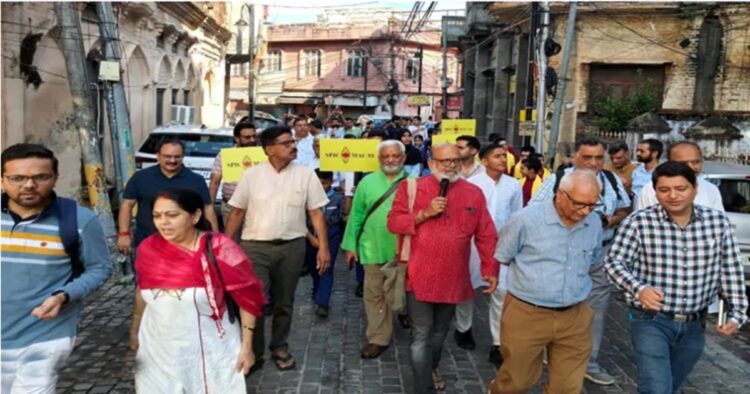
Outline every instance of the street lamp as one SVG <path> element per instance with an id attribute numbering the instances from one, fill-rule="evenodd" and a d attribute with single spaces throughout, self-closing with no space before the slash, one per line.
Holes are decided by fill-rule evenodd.
<path id="1" fill-rule="evenodd" d="M 246 27 L 248 28 L 248 55 L 247 59 L 248 65 L 248 117 L 252 123 L 254 120 L 254 99 L 253 94 L 254 76 L 252 71 L 253 65 L 254 42 L 253 38 L 254 28 L 254 10 L 252 6 L 246 3 L 243 3 L 240 11 L 240 18 L 234 25 L 238 27 L 237 38 L 237 53 L 242 54 L 242 35 L 241 30 Z M 247 9 L 249 18 L 249 22 L 243 18 L 243 11 Z"/>

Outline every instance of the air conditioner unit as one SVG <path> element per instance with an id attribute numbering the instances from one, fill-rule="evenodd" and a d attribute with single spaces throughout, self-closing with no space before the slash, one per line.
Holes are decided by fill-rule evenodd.
<path id="1" fill-rule="evenodd" d="M 186 125 L 194 124 L 194 109 L 192 106 L 180 105 L 172 105 L 171 113 L 172 117 L 172 121 L 175 122 Z"/>

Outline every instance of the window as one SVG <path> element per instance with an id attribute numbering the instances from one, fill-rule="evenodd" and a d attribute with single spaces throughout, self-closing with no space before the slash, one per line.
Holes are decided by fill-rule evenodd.
<path id="1" fill-rule="evenodd" d="M 620 101 L 631 95 L 647 93 L 655 90 L 656 107 L 660 109 L 662 105 L 665 70 L 664 65 L 605 64 L 590 64 L 588 108 L 592 111 L 596 102 L 602 99 L 612 99 Z"/>
<path id="2" fill-rule="evenodd" d="M 348 53 L 346 75 L 350 77 L 360 77 L 364 76 L 364 69 L 366 62 L 365 54 L 364 50 L 349 50 Z"/>
<path id="3" fill-rule="evenodd" d="M 183 92 L 183 104 L 189 106 L 192 104 L 191 101 L 191 91 L 187 89 L 186 88 Z"/>
<path id="4" fill-rule="evenodd" d="M 172 89 L 172 105 L 178 105 L 180 104 L 179 99 L 179 89 Z"/>
<path id="5" fill-rule="evenodd" d="M 269 72 L 281 71 L 282 67 L 282 55 L 281 51 L 277 50 L 272 50 L 267 53 L 265 61 L 265 67 L 268 73 Z"/>
<path id="6" fill-rule="evenodd" d="M 414 80 L 418 79 L 419 69 L 419 60 L 418 55 L 412 55 L 407 59 L 405 73 L 405 78 L 410 80 Z"/>
<path id="7" fill-rule="evenodd" d="M 156 95 L 156 125 L 161 126 L 164 122 L 164 96 L 166 89 L 162 88 L 157 88 Z"/>
<path id="8" fill-rule="evenodd" d="M 309 76 L 320 77 L 321 75 L 321 50 L 305 50 L 303 52 L 302 63 L 303 71 L 302 75 L 305 77 L 311 77 Z"/>

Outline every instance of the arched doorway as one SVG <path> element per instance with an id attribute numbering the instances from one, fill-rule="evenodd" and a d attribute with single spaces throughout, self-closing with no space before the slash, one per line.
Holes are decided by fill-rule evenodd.
<path id="1" fill-rule="evenodd" d="M 153 123 L 152 108 L 152 96 L 151 75 L 145 55 L 140 47 L 136 46 L 128 59 L 124 83 L 129 109 L 134 149 L 138 149 L 152 128 Z"/>
<path id="2" fill-rule="evenodd" d="M 163 125 L 171 120 L 171 95 L 172 93 L 170 89 L 173 80 L 172 71 L 172 66 L 167 56 L 164 56 L 159 64 L 155 100 L 155 124 L 157 127 Z"/>

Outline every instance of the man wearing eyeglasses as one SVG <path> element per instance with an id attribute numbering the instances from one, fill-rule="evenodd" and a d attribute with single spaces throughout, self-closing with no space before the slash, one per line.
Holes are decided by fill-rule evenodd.
<path id="1" fill-rule="evenodd" d="M 91 210 L 78 206 L 74 201 L 58 198 L 53 190 L 58 178 L 58 161 L 50 150 L 37 144 L 16 144 L 2 152 L 2 243 L 1 259 L 2 341 L 1 347 L 2 385 L 0 392 L 10 394 L 33 393 L 54 393 L 58 370 L 73 350 L 83 299 L 103 283 L 111 273 L 112 265 L 103 230 L 96 216 Z"/>
<path id="2" fill-rule="evenodd" d="M 388 229 L 399 236 L 400 257 L 408 261 L 406 278 L 407 306 L 412 322 L 411 357 L 416 393 L 431 393 L 445 389 L 445 384 L 438 370 L 443 344 L 454 316 L 456 305 L 474 297 L 469 260 L 473 240 L 481 260 L 481 278 L 488 283 L 485 294 L 493 294 L 497 285 L 499 264 L 493 257 L 497 234 L 482 191 L 461 177 L 461 158 L 458 148 L 451 144 L 439 144 L 433 148 L 433 156 L 428 162 L 432 175 L 416 179 L 411 199 L 408 191 L 410 182 L 402 182 L 398 189 L 388 219 Z M 404 236 L 409 236 L 411 248 L 406 257 L 404 250 Z M 441 191 L 443 180 L 449 181 L 445 196 Z M 413 198 L 413 208 L 408 202 Z"/>
<path id="3" fill-rule="evenodd" d="M 122 252 L 128 254 L 135 248 L 147 237 L 156 231 L 153 223 L 152 210 L 152 203 L 159 192 L 167 188 L 185 188 L 194 190 L 200 194 L 204 203 L 203 211 L 214 232 L 219 230 L 216 214 L 204 177 L 185 167 L 183 162 L 185 151 L 184 142 L 175 138 L 167 138 L 160 141 L 156 149 L 157 165 L 149 167 L 137 172 L 128 180 L 123 194 L 123 198 L 118 215 L 118 230 L 117 247 Z M 136 205 L 138 209 L 134 232 L 130 229 L 133 216 L 132 211 Z"/>
<path id="4" fill-rule="evenodd" d="M 260 136 L 261 144 L 269 160 L 244 172 L 229 203 L 232 208 L 225 229 L 226 236 L 233 237 L 244 223 L 241 234 L 241 245 L 252 262 L 255 273 L 264 283 L 264 291 L 268 299 L 273 299 L 273 330 L 270 343 L 271 357 L 279 371 L 295 368 L 295 361 L 288 349 L 287 340 L 291 329 L 294 295 L 299 277 L 305 261 L 305 237 L 308 231 L 306 219 L 308 214 L 320 243 L 316 259 L 319 274 L 323 274 L 328 268 L 330 261 L 326 222 L 322 209 L 329 202 L 327 195 L 313 170 L 293 162 L 297 156 L 296 142 L 289 127 L 281 126 L 266 128 Z M 262 365 L 265 344 L 264 318 L 259 318 L 253 338 L 253 348 L 256 358 L 256 365 Z"/>
<path id="5" fill-rule="evenodd" d="M 222 197 L 221 212 L 222 218 L 222 222 L 226 225 L 228 215 L 232 208 L 227 203 L 232 196 L 237 185 L 237 182 L 226 182 L 222 183 L 222 167 L 221 154 L 218 154 L 214 161 L 211 174 L 209 189 L 209 194 L 214 205 L 220 184 L 221 185 Z M 234 127 L 233 133 L 235 142 L 235 147 L 239 148 L 248 147 L 252 147 L 257 145 L 257 134 L 255 125 L 248 122 L 245 123 L 241 122 Z"/>
<path id="6" fill-rule="evenodd" d="M 603 143 L 595 138 L 586 137 L 578 140 L 575 145 L 574 167 L 560 170 L 546 178 L 540 189 L 531 200 L 529 205 L 548 202 L 555 196 L 560 179 L 566 174 L 576 169 L 587 169 L 594 172 L 602 189 L 593 211 L 600 218 L 603 227 L 602 244 L 605 253 L 611 245 L 616 228 L 619 224 L 630 212 L 631 201 L 625 188 L 619 177 L 612 173 L 603 169 L 605 162 L 605 147 Z M 615 380 L 597 361 L 605 326 L 607 310 L 612 287 L 607 278 L 602 261 L 596 261 L 589 273 L 593 283 L 588 302 L 595 313 L 592 328 L 593 347 L 585 378 L 597 384 L 604 385 L 614 384 Z"/>
<path id="7" fill-rule="evenodd" d="M 501 230 L 495 257 L 508 271 L 508 291 L 500 324 L 503 362 L 496 377 L 490 384 L 490 392 L 494 394 L 527 392 L 541 378 L 543 353 L 548 350 L 549 376 L 544 392 L 555 393 L 580 393 L 592 348 L 591 331 L 593 312 L 586 300 L 592 287 L 592 281 L 588 274 L 590 267 L 601 258 L 603 233 L 601 220 L 592 212 L 598 203 L 601 185 L 591 170 L 575 170 L 563 176 L 553 200 L 529 206 L 513 216 Z"/>

